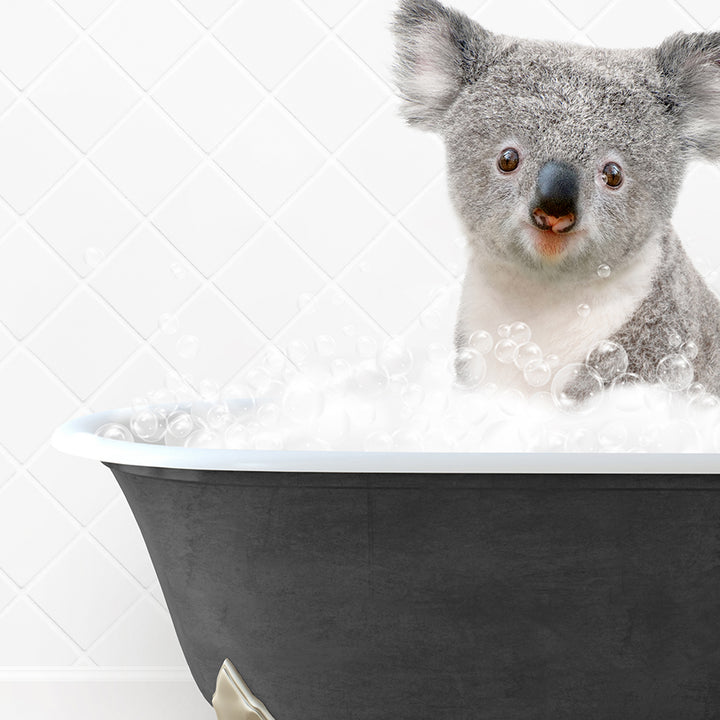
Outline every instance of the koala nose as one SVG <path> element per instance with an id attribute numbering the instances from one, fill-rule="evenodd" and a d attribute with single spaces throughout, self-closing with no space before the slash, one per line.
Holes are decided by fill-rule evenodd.
<path id="1" fill-rule="evenodd" d="M 536 188 L 536 195 L 531 214 L 533 221 L 539 228 L 556 232 L 566 232 L 575 225 L 577 213 L 577 202 L 579 191 L 579 182 L 577 173 L 571 165 L 561 162 L 549 161 L 539 170 Z"/>

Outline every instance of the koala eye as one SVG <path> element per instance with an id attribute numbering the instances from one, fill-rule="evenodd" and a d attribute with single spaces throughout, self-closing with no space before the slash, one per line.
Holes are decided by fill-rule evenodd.
<path id="1" fill-rule="evenodd" d="M 603 169 L 602 178 L 606 185 L 612 188 L 617 188 L 623 183 L 623 174 L 622 170 L 618 164 L 610 161 Z"/>
<path id="2" fill-rule="evenodd" d="M 512 172 L 518 167 L 520 158 L 517 150 L 513 148 L 505 148 L 500 155 L 498 161 L 498 168 L 503 172 L 507 173 Z"/>

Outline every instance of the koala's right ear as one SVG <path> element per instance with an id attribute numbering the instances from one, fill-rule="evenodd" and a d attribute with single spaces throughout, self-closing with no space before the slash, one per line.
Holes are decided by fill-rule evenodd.
<path id="1" fill-rule="evenodd" d="M 408 121 L 425 129 L 437 129 L 439 121 L 464 86 L 475 81 L 486 63 L 485 59 L 493 35 L 462 13 L 445 7 L 435 0 L 401 0 L 392 28 L 396 42 L 395 81 L 403 101 L 402 112 Z"/>
<path id="2" fill-rule="evenodd" d="M 678 33 L 666 39 L 656 51 L 658 64 L 662 73 L 669 81 L 667 96 L 663 101 L 677 117 L 682 136 L 688 148 L 697 156 L 720 162 L 720 32 L 700 33 Z"/>

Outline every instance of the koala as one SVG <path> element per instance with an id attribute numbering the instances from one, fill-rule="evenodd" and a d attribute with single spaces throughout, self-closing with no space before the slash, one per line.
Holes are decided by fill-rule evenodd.
<path id="1" fill-rule="evenodd" d="M 687 342 L 695 378 L 709 392 L 720 395 L 720 302 L 693 266 L 670 222 L 688 163 L 696 159 L 720 161 L 720 32 L 674 34 L 656 48 L 612 50 L 555 42 L 520 39 L 488 31 L 462 13 L 432 0 L 401 0 L 392 28 L 396 42 L 395 79 L 407 123 L 439 134 L 444 139 L 449 194 L 467 237 L 469 252 L 455 331 L 456 348 L 465 347 L 478 328 L 494 332 L 500 323 L 524 320 L 543 352 L 557 355 L 560 365 L 583 362 L 597 342 L 608 339 L 621 345 L 628 355 L 628 371 L 651 383 L 658 382 L 658 363 Z M 496 365 L 497 380 L 522 386 L 522 373 L 514 364 Z M 577 310 L 589 305 L 589 315 Z"/>

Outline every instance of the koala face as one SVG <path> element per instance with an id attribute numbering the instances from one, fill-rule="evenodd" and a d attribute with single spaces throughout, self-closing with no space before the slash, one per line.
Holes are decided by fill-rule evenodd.
<path id="1" fill-rule="evenodd" d="M 635 256 L 644 244 L 668 228 L 686 165 L 693 156 L 720 158 L 720 33 L 673 36 L 660 49 L 607 50 L 557 43 L 523 40 L 492 34 L 460 13 L 448 9 L 433 0 L 403 0 L 394 28 L 399 46 L 396 76 L 408 121 L 441 134 L 445 141 L 450 194 L 473 249 L 491 260 L 510 263 L 536 275 L 575 281 L 594 276 L 603 263 L 617 270 Z"/>

